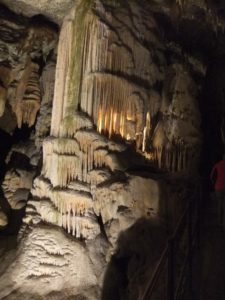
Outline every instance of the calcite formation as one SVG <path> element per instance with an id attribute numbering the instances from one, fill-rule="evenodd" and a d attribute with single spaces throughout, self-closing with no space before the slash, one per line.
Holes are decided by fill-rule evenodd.
<path id="1" fill-rule="evenodd" d="M 18 17 L 11 12 L 6 8 L 1 6 L 1 18 L 0 50 L 1 54 L 0 65 L 0 116 L 4 117 L 4 113 L 6 108 L 10 109 L 16 116 L 18 128 L 20 128 L 24 123 L 31 127 L 35 122 L 37 113 L 39 110 L 41 101 L 40 80 L 40 65 L 36 62 L 46 58 L 51 50 L 55 47 L 57 39 L 56 29 L 52 26 L 48 24 L 44 19 L 37 22 L 35 18 L 28 22 L 28 18 Z M 39 25 L 35 24 L 39 22 Z"/>
<path id="2" fill-rule="evenodd" d="M 55 75 L 55 57 L 54 59 L 49 61 L 44 68 L 40 79 L 40 83 L 42 98 L 41 105 L 39 113 L 36 124 L 35 125 L 35 144 L 38 149 L 42 148 L 43 139 L 49 135 L 50 130 L 51 118 L 52 104 L 54 91 Z"/>
<path id="3" fill-rule="evenodd" d="M 71 294 L 78 297 L 82 295 L 88 297 L 88 299 L 99 299 L 98 291 L 91 288 L 97 285 L 98 279 L 91 267 L 91 262 L 86 249 L 80 244 L 67 237 L 58 229 L 43 226 L 34 229 L 30 235 L 24 236 L 19 248 L 14 253 L 15 260 L 1 277 L 1 287 L 0 296 L 1 298 L 10 299 L 35 299 L 36 296 L 46 298 L 53 297 L 57 299 L 58 295 L 62 298 L 68 298 Z M 15 294 L 11 289 L 6 287 L 12 284 L 9 280 L 9 276 L 13 273 L 13 287 L 19 290 L 22 284 L 23 288 Z M 68 280 L 65 280 L 65 274 L 70 274 Z M 1 266 L 0 271 L 3 272 L 3 266 Z"/>
<path id="4" fill-rule="evenodd" d="M 159 167 L 175 172 L 182 170 L 188 172 L 188 165 L 192 152 L 198 148 L 201 143 L 201 136 L 196 96 L 198 92 L 184 62 L 179 62 L 169 65 L 164 54 L 165 48 L 156 23 L 147 4 L 145 11 L 137 4 L 131 4 L 130 9 L 136 11 L 133 20 L 123 7 L 109 6 L 99 1 L 91 4 L 82 2 L 64 20 L 59 39 L 51 129 L 51 136 L 43 142 L 43 165 L 41 176 L 36 178 L 32 192 L 34 199 L 29 201 L 25 220 L 27 224 L 38 224 L 42 221 L 63 227 L 71 234 L 78 238 L 93 239 L 101 232 L 98 217 L 102 219 L 103 225 L 107 227 L 107 235 L 114 246 L 118 235 L 111 237 L 110 229 L 114 226 L 114 220 L 120 220 L 119 231 L 127 228 L 137 219 L 143 216 L 158 216 L 159 202 L 162 196 L 158 183 L 150 179 L 132 177 L 120 161 L 128 147 L 134 147 L 143 158 L 150 162 L 156 162 Z M 164 88 L 160 91 L 154 87 L 160 83 Z M 149 197 L 148 190 L 154 190 L 154 197 Z M 120 138 L 122 142 L 112 142 L 116 138 Z M 142 204 L 138 204 L 140 196 Z M 113 224 L 111 227 L 105 224 Z"/>
<path id="5" fill-rule="evenodd" d="M 194 83 L 189 73 L 185 67 L 180 64 L 173 64 L 168 71 L 168 78 L 165 82 L 162 98 L 162 105 L 159 111 L 162 113 L 162 117 L 156 126 L 153 135 L 153 144 L 155 151 L 155 156 L 157 159 L 159 167 L 165 167 L 170 170 L 177 171 L 191 169 L 193 170 L 193 165 L 195 165 L 199 158 L 199 150 L 201 147 L 200 114 L 198 109 L 197 94 L 197 87 Z"/>
<path id="6" fill-rule="evenodd" d="M 2 186 L 4 193 L 4 195 L 8 201 L 12 209 L 19 209 L 26 205 L 26 201 L 28 200 L 28 196 L 31 188 L 34 175 L 34 172 L 30 172 L 25 170 L 19 169 L 13 170 L 11 169 L 6 173 Z"/>
<path id="7" fill-rule="evenodd" d="M 8 168 L 3 184 L 5 196 L 13 209 L 21 208 L 26 202 L 25 192 L 31 191 L 19 237 L 20 245 L 15 252 L 16 259 L 2 276 L 3 288 L 0 292 L 0 297 L 13 300 L 15 289 L 20 300 L 25 295 L 29 300 L 37 294 L 44 299 L 71 299 L 100 299 L 100 292 L 107 263 L 114 252 L 114 257 L 126 259 L 130 287 L 141 280 L 133 278 L 128 266 L 140 268 L 138 275 L 143 271 L 145 279 L 150 268 L 145 269 L 140 261 L 136 263 L 135 259 L 142 251 L 136 249 L 133 234 L 145 239 L 146 232 L 161 232 L 160 237 L 148 238 L 154 247 L 145 248 L 144 254 L 149 265 L 158 259 L 167 236 L 161 222 L 168 217 L 168 200 L 170 191 L 163 177 L 164 172 L 171 173 L 183 172 L 186 176 L 197 167 L 202 139 L 198 104 L 199 86 L 194 81 L 193 74 L 204 77 L 205 69 L 201 62 L 188 55 L 183 56 L 179 53 L 180 47 L 173 47 L 164 40 L 150 3 L 103 1 L 88 1 L 80 0 L 65 18 L 60 31 L 58 50 L 51 53 L 51 61 L 48 56 L 56 41 L 56 34 L 50 27 L 38 26 L 34 23 L 12 49 L 22 54 L 18 64 L 15 58 L 4 71 L 10 79 L 0 81 L 1 107 L 8 104 L 15 113 L 19 128 L 24 122 L 29 126 L 35 125 L 35 133 L 26 147 L 14 146 L 13 151 L 25 155 L 28 159 L 31 170 L 36 170 L 37 177 L 33 180 L 34 173 L 18 168 Z M 119 236 L 122 231 L 122 238 L 128 236 L 130 250 L 126 250 Z M 41 171 L 38 170 L 41 148 L 43 152 Z M 41 58 L 45 64 L 44 68 L 36 62 Z M 139 297 L 144 290 L 142 285 L 139 294 L 132 297 Z M 143 168 L 159 171 L 153 174 Z M 7 283 L 8 277 L 13 278 L 13 282 Z M 40 112 L 36 123 L 36 115 L 40 108 Z"/>
<path id="8" fill-rule="evenodd" d="M 41 97 L 39 83 L 39 74 L 38 76 L 39 66 L 36 64 L 32 63 L 29 61 L 25 68 L 24 72 L 21 79 L 16 91 L 16 99 L 15 104 L 13 107 L 13 111 L 15 112 L 17 119 L 18 127 L 21 128 L 22 124 L 28 124 L 29 128 L 34 124 L 36 119 L 36 115 L 40 108 Z"/>
<path id="9" fill-rule="evenodd" d="M 46 16 L 50 19 L 56 22 L 61 23 L 62 23 L 64 16 L 67 15 L 68 11 L 75 5 L 77 1 L 73 0 L 55 0 L 54 2 L 46 0 L 35 1 L 31 0 L 19 0 L 15 3 L 11 1 L 5 0 L 1 0 L 1 2 L 5 4 L 11 9 L 18 14 L 21 14 L 31 17 L 35 15 L 41 14 Z"/>
<path id="10" fill-rule="evenodd" d="M 129 13 L 121 12 L 107 11 L 102 4 L 97 3 L 93 14 L 85 13 L 85 7 L 76 10 L 75 19 L 73 24 L 69 16 L 62 27 L 60 38 L 56 80 L 56 87 L 60 87 L 55 94 L 51 132 L 54 137 L 59 135 L 61 123 L 73 118 L 70 112 L 73 108 L 78 109 L 90 116 L 99 132 L 109 137 L 119 136 L 125 140 L 135 143 L 137 151 L 147 158 L 156 162 L 160 168 L 164 168 L 174 171 L 189 170 L 189 162 L 195 151 L 198 157 L 198 150 L 201 143 L 200 116 L 197 102 L 198 90 L 192 79 L 186 63 L 178 62 L 169 66 L 164 55 L 165 47 L 161 41 L 157 26 L 152 16 L 147 17 L 140 7 L 134 5 L 137 12 L 135 19 L 138 25 L 131 29 Z M 154 87 L 160 83 L 165 86 L 161 94 Z M 80 59 L 74 64 L 71 51 Z M 83 24 L 82 28 L 77 32 L 76 23 Z M 75 39 L 73 39 L 73 29 L 78 33 Z M 140 32 L 145 33 L 143 38 L 140 37 Z M 138 20 L 143 16 L 143 22 Z M 116 29 L 122 27 L 122 31 Z M 71 124 L 71 128 L 77 127 Z M 123 21 L 120 15 L 123 14 Z"/>

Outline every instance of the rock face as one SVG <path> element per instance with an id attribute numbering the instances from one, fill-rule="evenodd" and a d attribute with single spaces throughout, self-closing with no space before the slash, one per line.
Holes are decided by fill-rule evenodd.
<path id="1" fill-rule="evenodd" d="M 98 295 L 94 296 L 95 292 L 89 290 L 96 285 L 98 280 L 91 267 L 91 262 L 84 245 L 72 240 L 59 230 L 49 227 L 41 226 L 34 229 L 29 235 L 24 236 L 19 248 L 14 255 L 16 259 L 4 273 L 1 277 L 1 287 L 5 287 L 0 292 L 0 298 L 11 299 L 16 299 L 16 297 L 27 299 L 33 299 L 43 297 L 57 299 L 64 297 L 69 299 L 70 294 L 79 296 L 79 294 L 87 295 L 88 299 L 98 299 Z M 13 283 L 8 280 L 13 273 Z M 65 280 L 65 274 L 70 274 L 67 280 Z M 13 290 L 19 289 L 19 292 L 15 294 Z M 89 298 L 87 294 L 91 294 Z"/>
<path id="2" fill-rule="evenodd" d="M 6 123 L 5 119 L 9 119 L 9 123 L 15 124 L 14 119 L 16 117 L 18 127 L 20 128 L 24 123 L 31 127 L 35 123 L 37 112 L 40 110 L 41 100 L 40 79 L 41 69 L 40 61 L 46 58 L 51 50 L 55 47 L 57 39 L 57 31 L 51 24 L 44 20 L 36 18 L 30 20 L 26 18 L 18 17 L 11 12 L 6 8 L 1 6 L 1 20 L 0 49 L 1 53 L 0 66 L 0 122 Z M 13 128 L 9 124 L 9 128 L 3 128 L 10 132 Z"/>
<path id="3" fill-rule="evenodd" d="M 101 288 L 106 300 L 114 289 L 107 280 L 115 273 L 116 281 L 128 280 L 111 299 L 136 299 L 142 295 L 146 283 L 165 244 L 167 236 L 164 226 L 165 219 L 172 219 L 173 213 L 168 216 L 162 208 L 168 206 L 168 199 L 175 197 L 164 180 L 163 172 L 189 175 L 197 170 L 202 140 L 198 102 L 200 87 L 194 78 L 206 75 L 204 65 L 193 57 L 181 55 L 179 46 L 167 43 L 162 35 L 160 27 L 149 3 L 141 5 L 137 2 L 89 1 L 81 0 L 64 19 L 60 33 L 57 55 L 56 74 L 54 56 L 49 61 L 48 54 L 55 46 L 56 34 L 48 25 L 37 26 L 36 21 L 29 26 L 23 37 L 19 35 L 20 29 L 15 25 L 18 34 L 10 46 L 3 40 L 3 47 L 8 47 L 6 53 L 7 68 L 1 68 L 0 77 L 2 84 L 0 101 L 3 115 L 7 105 L 15 115 L 18 127 L 25 123 L 29 126 L 35 125 L 35 133 L 27 144 L 17 145 L 12 148 L 8 161 L 12 160 L 16 152 L 25 155 L 30 168 L 22 168 L 10 163 L 3 183 L 4 195 L 12 209 L 19 209 L 26 205 L 24 223 L 20 231 L 18 248 L 14 252 L 13 264 L 7 256 L 0 273 L 2 286 L 0 297 L 6 299 L 100 299 Z M 41 149 L 43 149 L 43 159 L 40 174 L 34 179 L 37 172 Z M 46 8 L 47 2 L 40 1 L 37 5 L 41 10 Z M 0 222 L 4 225 L 4 215 L 0 213 Z M 145 172 L 144 167 L 154 170 L 159 172 Z M 142 274 L 143 281 L 132 273 Z M 44 66 L 40 65 L 39 59 L 45 62 Z M 138 287 L 132 292 L 131 286 Z"/>
<path id="4" fill-rule="evenodd" d="M 134 222 L 137 218 L 148 215 L 151 208 L 156 216 L 158 211 L 151 206 L 157 207 L 160 197 L 158 192 L 155 197 L 153 206 L 144 199 L 148 197 L 148 188 L 156 191 L 154 180 L 139 179 L 139 184 L 146 189 L 135 191 L 138 185 L 125 171 L 120 162 L 120 157 L 128 147 L 111 141 L 106 138 L 118 135 L 125 140 L 133 140 L 136 144 L 137 151 L 142 151 L 148 141 L 151 127 L 150 120 L 158 113 L 160 97 L 153 89 L 155 82 L 163 80 L 166 63 L 163 57 L 163 46 L 156 35 L 147 32 L 147 28 L 155 29 L 154 19 L 150 18 L 147 24 L 140 23 L 140 30 L 147 35 L 148 42 L 154 42 L 152 49 L 144 45 L 136 32 L 132 35 L 128 32 L 131 25 L 130 15 L 120 22 L 121 16 L 125 13 L 123 9 L 115 11 L 113 7 L 108 11 L 105 6 L 97 1 L 95 8 L 91 6 L 87 7 L 81 1 L 81 5 L 66 18 L 62 28 L 59 43 L 51 132 L 52 136 L 43 142 L 43 167 L 41 176 L 35 180 L 34 188 L 32 192 L 33 196 L 38 197 L 41 201 L 31 200 L 27 214 L 26 222 L 35 224 L 44 220 L 50 223 L 61 226 L 77 238 L 94 239 L 100 232 L 97 216 L 101 217 L 104 224 L 118 219 L 118 211 L 120 206 L 133 211 L 122 223 L 121 230 L 126 228 Z M 153 55 L 161 56 L 161 65 L 157 66 L 153 60 Z M 120 25 L 124 29 L 122 34 L 109 30 Z M 137 25 L 145 14 L 139 7 L 132 7 L 139 9 Z M 143 197 L 142 205 L 137 205 L 138 197 Z M 140 83 L 133 82 L 131 78 L 139 78 Z M 138 63 L 138 57 L 141 53 L 142 63 Z M 120 42 L 126 46 L 116 46 Z M 74 57 L 78 58 L 74 65 Z M 134 128 L 131 136 L 130 128 Z M 121 195 L 122 189 L 127 191 Z M 110 186 L 109 181 L 115 182 Z M 121 176 L 117 179 L 119 171 Z M 145 66 L 151 66 L 145 70 Z M 90 36 L 89 40 L 84 39 Z M 97 49 L 97 42 L 100 44 Z M 134 196 L 136 192 L 139 196 Z"/>
<path id="5" fill-rule="evenodd" d="M 0 64 L 0 81 L 1 89 L 0 110 L 0 128 L 14 136 L 21 131 L 17 130 L 15 134 L 16 125 L 19 128 L 33 127 L 36 121 L 38 113 L 41 107 L 36 126 L 36 132 L 34 136 L 13 146 L 7 158 L 6 174 L 2 183 L 3 195 L 7 202 L 7 205 L 13 210 L 20 210 L 26 205 L 41 153 L 35 146 L 35 142 L 40 148 L 42 145 L 42 139 L 49 133 L 50 127 L 50 120 L 49 116 L 53 97 L 53 91 L 55 64 L 53 56 L 55 55 L 49 53 L 54 50 L 57 40 L 57 28 L 43 18 L 37 17 L 30 19 L 16 15 L 1 5 L 0 44 L 1 53 Z M 6 225 L 7 219 L 2 217 L 2 223 Z"/>
<path id="6" fill-rule="evenodd" d="M 17 0 L 16 5 L 11 1 L 6 0 L 2 0 L 1 3 L 3 3 L 6 5 L 16 13 L 25 15 L 29 17 L 40 14 L 44 15 L 55 22 L 60 23 L 62 22 L 63 18 L 68 12 L 76 3 L 78 1 L 72 0 L 55 0 L 54 2 L 45 0 L 36 1 L 28 0 Z"/>

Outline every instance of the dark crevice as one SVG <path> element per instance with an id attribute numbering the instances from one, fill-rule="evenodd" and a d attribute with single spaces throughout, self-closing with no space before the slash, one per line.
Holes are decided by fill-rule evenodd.
<path id="1" fill-rule="evenodd" d="M 102 234 L 105 239 L 105 240 L 109 242 L 108 239 L 104 224 L 102 218 L 102 217 L 100 214 L 98 217 L 97 215 L 97 220 L 100 227 L 100 230 Z"/>

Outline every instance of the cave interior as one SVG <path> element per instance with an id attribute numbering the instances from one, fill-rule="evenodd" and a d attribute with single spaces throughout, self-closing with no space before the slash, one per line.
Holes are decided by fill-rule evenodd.
<path id="1" fill-rule="evenodd" d="M 19 299 L 130 300 L 165 299 L 210 300 L 225 299 L 225 238 L 223 226 L 218 221 L 220 212 L 210 175 L 213 166 L 222 159 L 225 152 L 225 4 L 223 0 L 96 0 L 38 1 L 22 0 L 18 1 L 0 0 L 0 293 L 0 299 L 9 300 Z"/>

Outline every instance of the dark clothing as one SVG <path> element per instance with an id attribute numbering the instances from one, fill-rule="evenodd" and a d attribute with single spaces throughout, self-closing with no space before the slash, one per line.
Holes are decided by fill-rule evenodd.
<path id="1" fill-rule="evenodd" d="M 215 164 L 215 165 L 212 170 L 211 175 L 210 177 L 214 184 L 214 187 L 216 191 L 225 190 L 225 159 L 224 159 Z"/>
<path id="2" fill-rule="evenodd" d="M 222 226 L 223 231 L 225 228 L 225 159 L 224 159 L 220 161 L 219 161 L 213 168 L 210 176 L 213 183 L 214 184 L 215 194 L 217 201 L 216 206 L 217 204 L 218 212 L 218 225 Z"/>
<path id="3" fill-rule="evenodd" d="M 225 229 L 225 223 L 224 225 L 225 219 L 225 190 L 218 190 L 220 191 L 215 191 L 215 194 L 217 202 L 216 204 L 217 208 L 217 224 L 223 228 L 221 229 Z"/>

